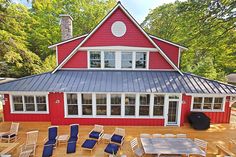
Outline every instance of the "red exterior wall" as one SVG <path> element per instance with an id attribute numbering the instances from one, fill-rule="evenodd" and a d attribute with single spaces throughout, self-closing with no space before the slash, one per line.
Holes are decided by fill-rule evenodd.
<path id="1" fill-rule="evenodd" d="M 78 51 L 63 67 L 61 68 L 86 68 L 88 67 L 87 60 L 87 51 Z"/>
<path id="2" fill-rule="evenodd" d="M 173 67 L 166 61 L 164 57 L 162 57 L 162 55 L 158 52 L 150 52 L 149 55 L 149 69 L 173 69 Z"/>
<path id="3" fill-rule="evenodd" d="M 103 24 L 82 46 L 86 47 L 89 46 L 125 46 L 144 47 L 149 47 L 153 48 L 154 46 L 136 26 L 125 14 L 119 7 Z M 111 31 L 111 28 L 112 24 L 116 21 L 121 21 L 125 23 L 126 27 L 126 31 L 125 35 L 121 37 L 114 37 Z"/>
<path id="4" fill-rule="evenodd" d="M 85 37 L 83 37 L 78 39 L 62 44 L 57 46 L 58 60 L 58 64 L 60 64 L 71 52 Z"/>
<path id="5" fill-rule="evenodd" d="M 3 105 L 4 120 L 7 121 L 48 121 L 52 120 L 50 118 L 50 114 L 14 114 L 16 113 L 12 114 L 9 112 L 11 112 L 10 107 L 10 99 L 9 94 L 4 94 L 5 104 L 6 105 Z M 50 109 L 49 107 L 49 111 L 51 111 Z"/>
<path id="6" fill-rule="evenodd" d="M 224 112 L 203 112 L 211 119 L 211 123 L 228 123 L 230 122 L 231 108 L 229 105 L 229 101 L 227 101 L 231 98 L 230 97 L 226 97 L 225 110 Z M 183 94 L 183 99 L 185 102 L 185 104 L 182 104 L 182 108 L 181 121 L 181 125 L 183 125 L 183 123 L 187 123 L 188 121 L 187 117 L 190 112 L 191 106 L 191 96 L 188 96 Z"/>
<path id="7" fill-rule="evenodd" d="M 179 47 L 172 45 L 162 41 L 158 40 L 154 38 L 152 38 L 153 40 L 165 53 L 176 66 L 178 67 L 178 59 L 179 51 Z"/>

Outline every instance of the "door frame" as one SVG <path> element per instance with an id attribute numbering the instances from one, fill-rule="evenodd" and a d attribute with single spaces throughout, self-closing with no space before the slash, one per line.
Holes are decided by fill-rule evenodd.
<path id="1" fill-rule="evenodd" d="M 180 126 L 181 119 L 182 103 L 182 94 L 166 94 L 165 97 L 165 104 L 164 115 L 165 123 L 164 121 L 164 126 Z M 168 124 L 168 115 L 169 105 L 169 101 L 177 101 L 178 105 L 177 106 L 177 123 L 175 124 Z M 180 98 L 178 99 L 172 99 L 168 98 L 171 96 L 177 96 Z"/>

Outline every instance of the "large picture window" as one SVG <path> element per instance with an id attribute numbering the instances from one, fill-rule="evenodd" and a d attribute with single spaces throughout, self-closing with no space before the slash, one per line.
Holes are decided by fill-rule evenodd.
<path id="1" fill-rule="evenodd" d="M 96 94 L 96 115 L 107 115 L 107 99 L 106 94 Z"/>
<path id="2" fill-rule="evenodd" d="M 140 99 L 139 114 L 141 116 L 148 116 L 149 114 L 150 100 L 150 94 L 140 94 Z"/>
<path id="3" fill-rule="evenodd" d="M 67 94 L 67 115 L 78 115 L 78 105 L 77 94 L 71 93 L 69 94 Z"/>
<path id="4" fill-rule="evenodd" d="M 134 116 L 135 114 L 135 110 L 136 96 L 135 94 L 126 94 L 125 97 L 125 115 L 128 116 Z"/>
<path id="5" fill-rule="evenodd" d="M 35 113 L 39 112 L 40 113 L 44 113 L 48 111 L 47 106 L 46 96 L 44 95 L 12 95 L 12 111 L 15 112 L 24 112 Z"/>
<path id="6" fill-rule="evenodd" d="M 104 52 L 104 68 L 115 68 L 115 52 Z"/>
<path id="7" fill-rule="evenodd" d="M 99 51 L 90 51 L 90 68 L 101 68 L 101 52 Z"/>
<path id="8" fill-rule="evenodd" d="M 85 115 L 92 115 L 92 94 L 83 94 L 81 95 L 82 99 L 82 114 Z"/>
<path id="9" fill-rule="evenodd" d="M 154 104 L 153 108 L 154 106 L 153 111 L 153 115 L 156 116 L 163 116 L 164 114 L 164 96 L 162 95 L 154 95 Z"/>
<path id="10" fill-rule="evenodd" d="M 144 69 L 146 68 L 147 57 L 147 53 L 145 52 L 136 52 L 136 61 L 135 68 L 139 68 Z"/>
<path id="11" fill-rule="evenodd" d="M 132 69 L 133 61 L 132 62 L 133 58 L 133 53 L 131 52 L 122 52 L 121 55 L 121 68 L 130 69 Z"/>
<path id="12" fill-rule="evenodd" d="M 197 111 L 222 111 L 223 109 L 224 98 L 222 97 L 193 97 L 193 101 L 192 108 L 193 112 L 194 110 Z"/>
<path id="13" fill-rule="evenodd" d="M 121 115 L 121 94 L 111 94 L 111 115 Z"/>

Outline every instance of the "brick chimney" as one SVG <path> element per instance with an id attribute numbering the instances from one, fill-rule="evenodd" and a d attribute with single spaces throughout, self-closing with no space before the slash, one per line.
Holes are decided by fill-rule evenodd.
<path id="1" fill-rule="evenodd" d="M 62 41 L 72 38 L 73 36 L 72 24 L 73 18 L 69 15 L 65 14 L 61 14 L 60 16 L 61 20 L 60 24 L 61 26 L 61 33 Z"/>

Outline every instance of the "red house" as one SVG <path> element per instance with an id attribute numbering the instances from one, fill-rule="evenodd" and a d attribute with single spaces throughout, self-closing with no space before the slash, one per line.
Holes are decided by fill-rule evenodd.
<path id="1" fill-rule="evenodd" d="M 6 83 L 0 84 L 0 91 L 4 96 L 4 117 L 5 121 L 51 121 L 52 124 L 65 124 L 76 123 L 89 125 L 92 124 L 115 125 L 174 125 L 179 126 L 187 122 L 187 117 L 190 112 L 198 111 L 203 112 L 210 117 L 212 123 L 228 123 L 230 118 L 231 103 L 236 95 L 236 87 L 231 85 L 215 81 L 188 73 L 181 72 L 179 68 L 181 52 L 187 48 L 182 46 L 148 34 L 140 26 L 119 2 L 108 14 L 90 33 L 78 37 L 72 38 L 72 18 L 67 15 L 61 15 L 61 25 L 63 41 L 48 47 L 55 49 L 57 58 L 57 67 L 51 72 L 25 77 Z"/>

